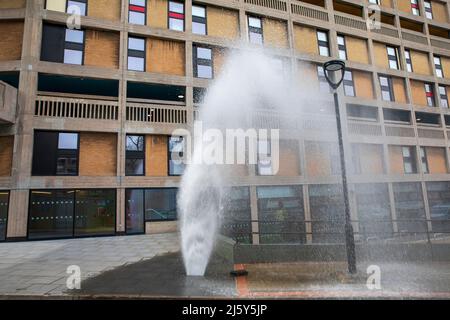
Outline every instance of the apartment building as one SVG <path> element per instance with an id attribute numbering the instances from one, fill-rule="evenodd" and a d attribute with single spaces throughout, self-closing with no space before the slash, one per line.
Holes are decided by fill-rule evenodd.
<path id="1" fill-rule="evenodd" d="M 329 93 L 321 64 L 333 58 L 345 60 L 347 65 L 341 99 L 346 154 L 349 162 L 352 215 L 357 232 L 379 232 L 376 237 L 390 237 L 400 232 L 448 231 L 450 225 L 441 220 L 450 218 L 449 130 L 450 124 L 449 94 L 450 86 L 450 8 L 447 1 L 431 0 L 198 0 L 0 0 L 0 205 L 0 241 L 39 240 L 90 236 L 123 235 L 172 231 L 177 229 L 176 195 L 184 168 L 171 159 L 172 152 L 183 152 L 183 138 L 170 136 L 175 128 L 192 128 L 204 92 L 221 71 L 227 52 L 238 49 L 237 41 L 246 41 L 282 61 L 285 68 L 314 76 L 316 88 Z M 242 170 L 227 207 L 233 218 L 223 232 L 238 234 L 239 241 L 256 244 L 296 241 L 314 243 L 340 241 L 344 213 L 334 115 L 328 108 L 312 108 L 299 122 L 302 140 L 282 138 L 280 171 L 275 175 L 261 168 L 249 167 Z M 276 223 L 281 208 L 289 221 L 289 229 Z M 367 23 L 374 9 L 380 25 L 372 29 Z M 81 15 L 79 28 L 69 28 L 68 23 L 78 23 L 72 14 L 74 10 Z M 274 236 L 280 230 L 289 234 Z"/>

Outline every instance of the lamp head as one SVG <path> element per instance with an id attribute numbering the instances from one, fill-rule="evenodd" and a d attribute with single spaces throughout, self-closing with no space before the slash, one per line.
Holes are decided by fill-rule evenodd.
<path id="1" fill-rule="evenodd" d="M 345 70 L 346 66 L 344 61 L 340 60 L 333 60 L 326 62 L 323 66 L 326 79 L 330 86 L 335 90 L 342 84 L 344 78 Z"/>

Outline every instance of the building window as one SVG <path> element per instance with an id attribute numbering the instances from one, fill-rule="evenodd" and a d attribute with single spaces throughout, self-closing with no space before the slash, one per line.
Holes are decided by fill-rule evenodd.
<path id="1" fill-rule="evenodd" d="M 169 137 L 169 176 L 179 176 L 183 174 L 185 167 L 184 158 L 185 142 L 183 137 Z"/>
<path id="2" fill-rule="evenodd" d="M 381 87 L 382 99 L 385 101 L 394 101 L 394 94 L 393 90 L 392 79 L 391 77 L 383 76 L 379 76 L 380 86 Z"/>
<path id="3" fill-rule="evenodd" d="M 169 1 L 169 29 L 171 30 L 180 31 L 184 31 L 184 3 L 175 1 Z"/>
<path id="4" fill-rule="evenodd" d="M 434 94 L 433 89 L 433 85 L 429 83 L 425 83 L 424 85 L 425 89 L 427 104 L 430 107 L 434 107 L 435 105 Z"/>
<path id="5" fill-rule="evenodd" d="M 320 92 L 329 93 L 331 92 L 331 88 L 327 80 L 326 79 L 323 67 L 323 66 L 318 65 L 320 66 L 317 66 L 317 71 L 319 84 L 319 88 Z"/>
<path id="6" fill-rule="evenodd" d="M 347 56 L 346 45 L 345 37 L 341 35 L 339 35 L 338 34 L 337 39 L 339 54 L 339 58 L 342 60 L 347 60 Z"/>
<path id="7" fill-rule="evenodd" d="M 259 140 L 258 143 L 258 163 L 257 170 L 258 175 L 263 176 L 269 176 L 273 175 L 272 162 L 271 155 L 272 157 L 271 150 L 271 146 L 270 141 L 266 140 Z"/>
<path id="8" fill-rule="evenodd" d="M 7 236 L 6 232 L 7 230 L 7 220 L 8 216 L 9 200 L 9 192 L 1 191 L 0 192 L 0 241 L 5 241 Z"/>
<path id="9" fill-rule="evenodd" d="M 129 0 L 129 23 L 134 24 L 141 25 L 145 25 L 146 23 L 146 0 Z"/>
<path id="10" fill-rule="evenodd" d="M 126 138 L 126 176 L 141 176 L 145 174 L 145 137 L 142 135 L 128 135 Z"/>
<path id="11" fill-rule="evenodd" d="M 87 12 L 87 0 L 79 0 L 73 1 L 75 0 L 69 0 L 67 4 L 67 13 L 72 14 L 78 14 L 82 16 L 86 16 Z"/>
<path id="12" fill-rule="evenodd" d="M 447 92 L 447 90 L 445 86 L 441 86 L 440 84 L 439 88 L 440 102 L 440 106 L 443 108 L 449 108 Z"/>
<path id="13" fill-rule="evenodd" d="M 263 44 L 263 37 L 262 20 L 261 18 L 252 16 L 248 16 L 249 36 L 249 42 L 253 44 Z"/>
<path id="14" fill-rule="evenodd" d="M 32 172 L 33 176 L 55 176 L 59 175 L 64 176 L 77 176 L 78 174 L 79 140 L 78 133 L 65 133 L 41 131 L 36 131 L 34 134 L 33 161 Z"/>
<path id="15" fill-rule="evenodd" d="M 63 62 L 66 64 L 70 64 L 81 65 L 83 64 L 84 38 L 84 31 L 80 30 L 70 29 L 66 29 L 65 39 L 64 60 Z"/>
<path id="16" fill-rule="evenodd" d="M 404 173 L 407 174 L 412 174 L 417 173 L 416 158 L 415 154 L 414 156 L 415 149 L 416 148 L 412 147 L 407 146 L 409 147 L 402 147 L 402 152 L 404 169 Z"/>
<path id="17" fill-rule="evenodd" d="M 193 5 L 192 8 L 192 31 L 194 34 L 205 35 L 207 34 L 207 30 L 206 25 L 207 25 L 206 14 L 206 8 L 205 6 Z"/>
<path id="18" fill-rule="evenodd" d="M 328 33 L 324 31 L 317 31 L 317 37 L 318 41 L 319 53 L 321 56 L 329 56 L 329 48 Z"/>
<path id="19" fill-rule="evenodd" d="M 412 14 L 418 16 L 420 15 L 420 11 L 419 7 L 418 0 L 411 0 L 411 8 Z"/>
<path id="20" fill-rule="evenodd" d="M 438 56 L 434 56 L 433 58 L 436 72 L 436 76 L 440 78 L 443 78 L 444 76 L 441 62 L 441 58 Z"/>
<path id="21" fill-rule="evenodd" d="M 204 47 L 194 46 L 193 58 L 194 60 L 194 77 L 200 78 L 211 79 L 213 78 L 213 74 L 212 49 Z"/>
<path id="22" fill-rule="evenodd" d="M 399 69 L 398 56 L 397 52 L 397 48 L 393 47 L 387 46 L 387 53 L 389 64 L 390 69 L 394 69 L 398 70 Z"/>
<path id="23" fill-rule="evenodd" d="M 369 3 L 374 4 L 380 5 L 380 0 L 369 0 Z"/>
<path id="24" fill-rule="evenodd" d="M 413 72 L 413 69 L 411 57 L 410 50 L 405 49 L 405 53 L 406 67 L 408 72 Z"/>
<path id="25" fill-rule="evenodd" d="M 344 78 L 343 82 L 344 86 L 344 92 L 346 96 L 356 97 L 354 85 L 353 76 L 352 72 L 347 70 L 344 74 Z"/>
<path id="26" fill-rule="evenodd" d="M 424 0 L 424 4 L 425 14 L 426 18 L 431 19 L 433 19 L 432 6 L 431 1 L 427 0 Z"/>
<path id="27" fill-rule="evenodd" d="M 92 189 L 90 190 L 32 190 L 30 197 L 28 239 L 34 240 L 91 236 L 115 235 L 116 199 L 116 191 L 109 189 Z"/>
<path id="28" fill-rule="evenodd" d="M 426 148 L 424 147 L 420 147 L 420 154 L 421 160 L 422 172 L 425 174 L 429 174 L 429 168 L 427 159 L 427 155 Z"/>
<path id="29" fill-rule="evenodd" d="M 141 38 L 129 37 L 128 40 L 128 70 L 133 71 L 145 71 L 145 56 L 146 52 L 145 43 L 146 43 L 145 39 Z"/>
<path id="30" fill-rule="evenodd" d="M 145 222 L 156 221 L 173 221 L 177 219 L 177 196 L 178 190 L 171 188 L 166 188 L 162 189 L 130 189 L 126 190 L 126 197 L 125 201 L 126 205 L 126 234 L 140 234 L 145 233 Z"/>

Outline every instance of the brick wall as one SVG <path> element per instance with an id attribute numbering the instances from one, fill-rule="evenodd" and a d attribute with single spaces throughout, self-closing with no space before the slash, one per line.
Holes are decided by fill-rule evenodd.
<path id="1" fill-rule="evenodd" d="M 185 47 L 183 43 L 174 41 L 170 41 L 152 38 L 148 38 L 147 41 L 147 49 L 146 70 L 149 72 L 185 76 Z"/>
<path id="2" fill-rule="evenodd" d="M 0 176 L 3 177 L 7 176 L 11 176 L 12 166 L 12 161 L 14 145 L 14 137 L 12 136 L 0 136 Z"/>
<path id="3" fill-rule="evenodd" d="M 233 40 L 239 37 L 239 16 L 237 11 L 229 10 L 220 8 L 212 7 L 207 7 L 207 32 L 209 36 L 213 36 L 220 37 Z"/>
<path id="4" fill-rule="evenodd" d="M 146 137 L 146 176 L 168 176 L 168 136 L 163 136 L 150 135 Z"/>
<path id="5" fill-rule="evenodd" d="M 80 176 L 117 176 L 117 135 L 113 133 L 80 133 L 80 163 L 79 170 Z"/>
<path id="6" fill-rule="evenodd" d="M 308 27 L 304 26 L 294 25 L 294 37 L 295 47 L 296 51 L 301 53 L 318 54 L 318 50 L 317 35 L 315 28 Z"/>
<path id="7" fill-rule="evenodd" d="M 88 16 L 103 19 L 116 21 L 120 20 L 121 10 L 121 0 L 96 0 L 92 1 L 88 1 Z"/>
<path id="8" fill-rule="evenodd" d="M 268 46 L 284 48 L 288 48 L 289 45 L 287 31 L 287 26 L 286 22 L 272 19 L 264 18 L 263 21 L 264 45 Z"/>
<path id="9" fill-rule="evenodd" d="M 17 60 L 21 59 L 23 37 L 24 27 L 23 21 L 0 21 L 0 28 L 1 32 L 0 41 L 0 61 Z"/>
<path id="10" fill-rule="evenodd" d="M 0 9 L 14 9 L 25 8 L 26 4 L 26 0 L 0 0 Z"/>
<path id="11" fill-rule="evenodd" d="M 120 40 L 120 36 L 118 33 L 108 32 L 93 30 L 87 30 L 86 33 L 85 56 L 85 65 L 90 66 L 94 66 L 112 68 L 118 69 L 119 65 Z"/>

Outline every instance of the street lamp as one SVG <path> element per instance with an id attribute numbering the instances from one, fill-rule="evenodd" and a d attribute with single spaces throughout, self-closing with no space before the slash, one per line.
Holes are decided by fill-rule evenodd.
<path id="1" fill-rule="evenodd" d="M 348 268 L 349 274 L 356 274 L 357 270 L 356 265 L 356 261 L 355 244 L 353 227 L 351 221 L 348 185 L 345 160 L 343 139 L 341 117 L 340 113 L 338 92 L 337 90 L 344 80 L 345 70 L 346 67 L 344 62 L 340 60 L 334 60 L 324 63 L 324 73 L 327 81 L 333 90 L 334 98 L 337 127 L 339 146 L 343 189 L 345 213 L 345 234 Z"/>

